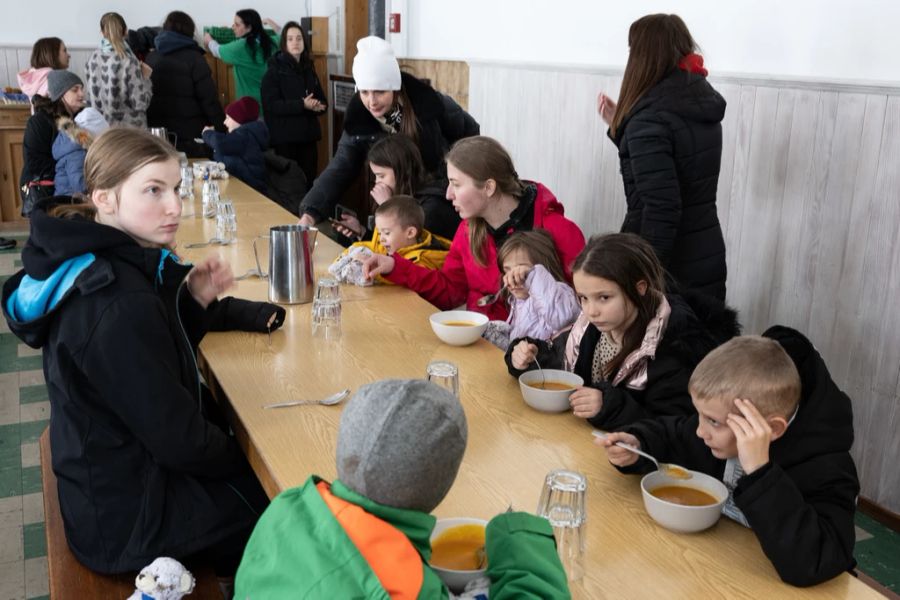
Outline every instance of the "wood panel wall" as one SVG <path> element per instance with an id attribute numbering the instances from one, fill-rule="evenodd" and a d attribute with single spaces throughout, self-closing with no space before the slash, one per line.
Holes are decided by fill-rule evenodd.
<path id="1" fill-rule="evenodd" d="M 16 75 L 20 71 L 30 68 L 31 46 L 9 45 L 0 45 L 0 89 L 7 87 L 18 87 Z M 69 69 L 84 80 L 85 74 L 85 65 L 96 47 L 67 47 L 71 56 Z"/>
<path id="2" fill-rule="evenodd" d="M 419 78 L 429 80 L 432 87 L 450 96 L 466 110 L 468 105 L 469 68 L 467 62 L 459 61 L 411 59 L 400 58 L 399 62 L 401 70 L 409 73 Z"/>
<path id="3" fill-rule="evenodd" d="M 759 333 L 774 323 L 792 326 L 807 334 L 825 358 L 835 380 L 853 399 L 856 440 L 853 450 L 862 485 L 862 496 L 900 514 L 900 434 L 900 286 L 900 88 L 729 77 L 709 78 L 727 101 L 722 162 L 717 201 L 728 253 L 728 301 L 739 310 L 746 333 Z M 520 174 L 547 184 L 565 205 L 568 214 L 589 234 L 618 230 L 624 215 L 625 203 L 616 150 L 596 112 L 596 94 L 602 90 L 616 98 L 622 72 L 470 62 L 469 107 L 485 134 L 498 138 L 511 151 Z"/>

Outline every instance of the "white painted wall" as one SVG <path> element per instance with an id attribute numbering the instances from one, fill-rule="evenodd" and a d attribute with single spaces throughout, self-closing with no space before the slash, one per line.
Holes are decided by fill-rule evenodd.
<path id="1" fill-rule="evenodd" d="M 231 24 L 235 11 L 245 8 L 256 8 L 263 18 L 269 17 L 280 23 L 310 15 L 307 6 L 311 7 L 311 16 L 329 16 L 332 30 L 329 35 L 332 51 L 340 48 L 337 28 L 343 20 L 343 0 L 296 0 L 290 3 L 279 0 L 160 0 L 153 2 L 111 2 L 107 0 L 34 0 L 30 1 L 4 0 L 3 10 L 6 26 L 0 28 L 0 45 L 31 45 L 39 37 L 58 36 L 71 46 L 93 46 L 99 43 L 99 20 L 103 13 L 113 10 L 122 14 L 130 28 L 161 25 L 167 13 L 172 10 L 182 10 L 191 15 L 200 30 L 205 26 L 226 26 Z"/>
<path id="2" fill-rule="evenodd" d="M 900 82 L 900 38 L 895 29 L 900 20 L 900 3 L 892 0 L 857 0 L 853 2 L 830 0 L 682 0 L 677 2 L 654 0 L 555 0 L 409 0 L 403 26 L 408 27 L 407 55 L 411 57 L 575 64 L 623 67 L 627 58 L 627 33 L 630 24 L 642 15 L 659 12 L 677 12 L 685 21 L 700 45 L 713 74 L 740 73 L 823 79 L 850 79 L 883 82 Z"/>

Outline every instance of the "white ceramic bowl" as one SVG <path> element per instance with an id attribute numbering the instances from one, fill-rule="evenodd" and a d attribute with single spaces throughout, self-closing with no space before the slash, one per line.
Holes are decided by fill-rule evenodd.
<path id="1" fill-rule="evenodd" d="M 641 489 L 645 507 L 650 516 L 664 527 L 673 531 L 685 533 L 699 532 L 713 526 L 721 516 L 722 508 L 728 497 L 728 491 L 724 483 L 713 477 L 691 470 L 692 478 L 688 480 L 674 479 L 658 471 L 654 471 L 644 476 L 641 481 Z M 708 493 L 719 501 L 715 504 L 704 506 L 688 506 L 665 501 L 651 494 L 652 490 L 667 485 L 676 485 L 695 488 Z"/>
<path id="2" fill-rule="evenodd" d="M 432 568 L 451 591 L 455 593 L 461 593 L 470 580 L 485 576 L 486 569 L 468 570 L 457 570 L 442 568 L 431 564 Z M 460 525 L 475 524 L 487 527 L 487 521 L 481 519 L 460 517 L 462 518 L 446 518 L 438 519 L 431 535 L 432 542 L 442 533 L 448 529 Z"/>
<path id="3" fill-rule="evenodd" d="M 520 389 L 526 404 L 542 412 L 562 412 L 570 409 L 569 398 L 573 390 L 545 390 L 530 386 L 529 383 L 541 383 L 541 372 L 536 369 L 523 373 L 519 378 Z M 544 380 L 570 384 L 573 388 L 583 385 L 583 380 L 580 376 L 563 370 L 543 369 Z"/>
<path id="4" fill-rule="evenodd" d="M 472 311 L 455 310 L 435 313 L 430 316 L 431 327 L 437 336 L 445 343 L 456 346 L 463 346 L 471 344 L 478 340 L 487 327 L 488 317 L 484 314 Z M 446 325 L 442 323 L 454 321 L 475 323 L 471 326 L 459 326 Z"/>

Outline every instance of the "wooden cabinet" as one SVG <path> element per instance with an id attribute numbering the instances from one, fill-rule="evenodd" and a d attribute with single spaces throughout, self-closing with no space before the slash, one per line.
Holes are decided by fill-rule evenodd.
<path id="1" fill-rule="evenodd" d="M 25 125 L 30 115 L 30 105 L 0 105 L 0 220 L 5 222 L 9 221 L 22 220 L 21 211 L 22 202 L 18 184 L 24 162 L 23 155 L 23 142 Z"/>

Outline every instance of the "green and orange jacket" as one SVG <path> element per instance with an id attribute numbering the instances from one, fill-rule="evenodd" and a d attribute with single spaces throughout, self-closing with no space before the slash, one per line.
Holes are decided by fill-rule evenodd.
<path id="1" fill-rule="evenodd" d="M 374 502 L 354 492 L 337 480 L 332 485 L 313 475 L 300 487 L 287 490 L 275 498 L 259 520 L 248 542 L 236 578 L 235 599 L 322 598 L 429 599 L 448 598 L 448 590 L 427 563 L 431 556 L 430 535 L 436 521 L 435 517 L 418 511 L 389 507 Z M 504 513 L 491 520 L 485 533 L 491 600 L 514 598 L 570 598 L 566 577 L 556 552 L 552 529 L 547 521 L 526 513 Z"/>
<path id="2" fill-rule="evenodd" d="M 443 265 L 451 245 L 451 241 L 423 229 L 420 242 L 397 250 L 395 254 L 425 268 L 439 270 Z M 376 226 L 371 240 L 356 242 L 344 251 L 341 256 L 345 255 L 354 247 L 364 247 L 376 254 L 387 254 L 385 247 L 381 244 L 379 231 Z M 391 285 L 392 283 L 379 276 L 377 280 L 381 283 Z"/>

